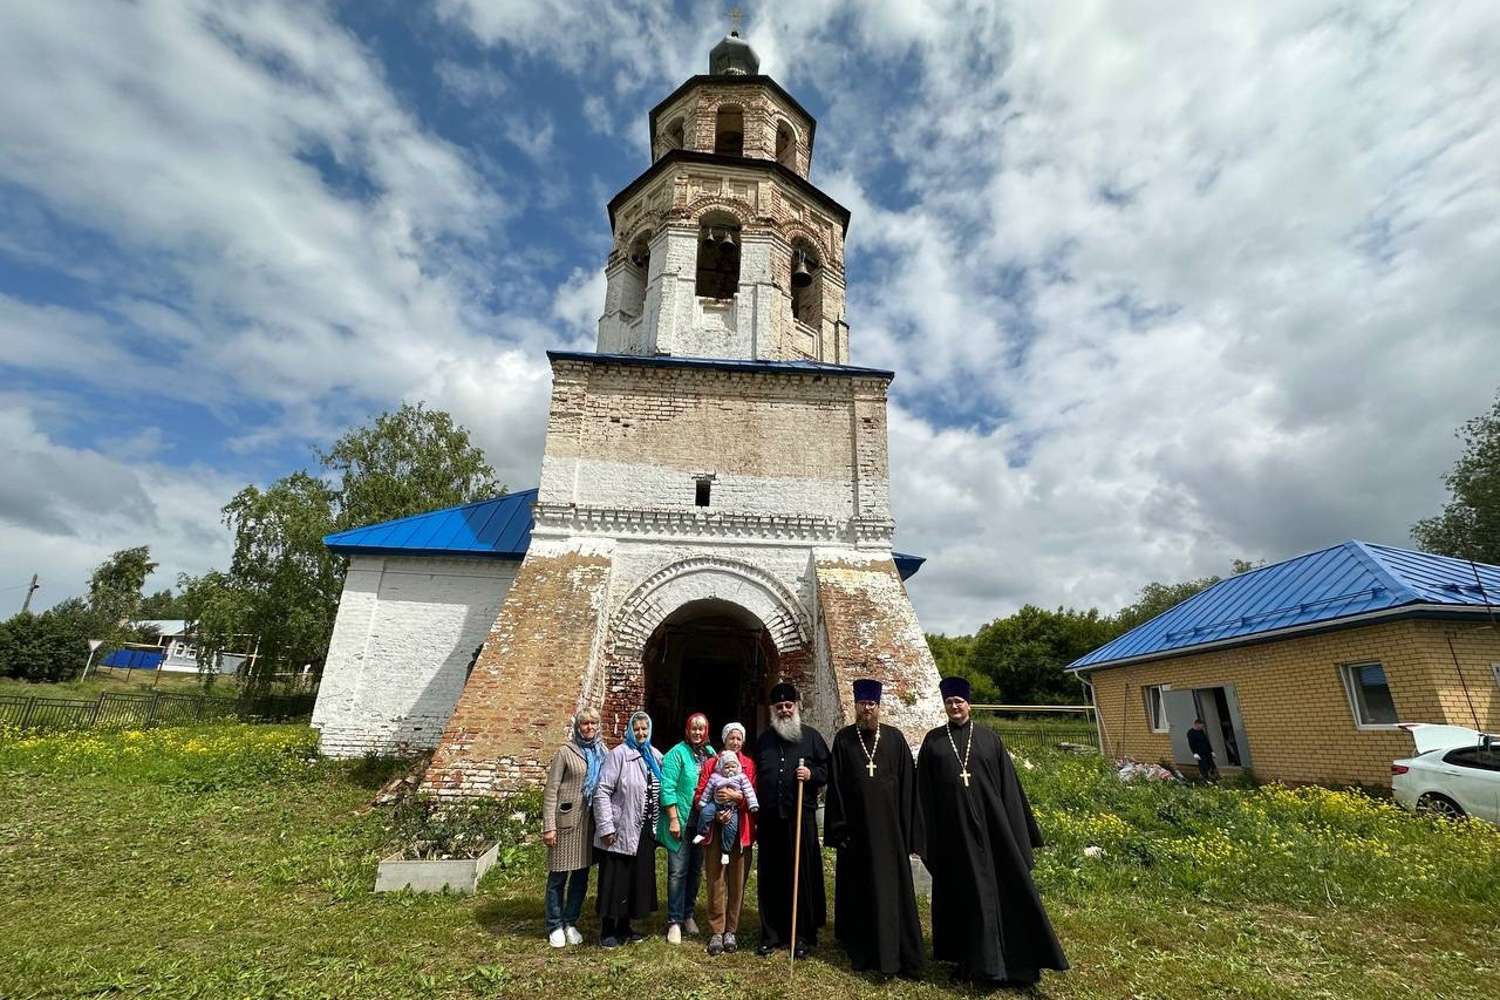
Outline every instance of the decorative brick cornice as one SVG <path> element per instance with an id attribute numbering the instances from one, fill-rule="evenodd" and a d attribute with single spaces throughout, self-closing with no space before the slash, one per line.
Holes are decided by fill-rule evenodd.
<path id="1" fill-rule="evenodd" d="M 694 510 L 610 508 L 539 502 L 533 508 L 534 536 L 597 536 L 671 540 L 702 539 L 775 544 L 825 544 L 889 545 L 894 535 L 894 522 L 888 519 L 858 518 L 844 521 L 823 517 L 794 515 L 709 513 Z"/>

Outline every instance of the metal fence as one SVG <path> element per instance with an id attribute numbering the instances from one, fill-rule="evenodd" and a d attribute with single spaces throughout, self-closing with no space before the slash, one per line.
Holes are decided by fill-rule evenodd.
<path id="1" fill-rule="evenodd" d="M 0 726 L 37 731 L 143 728 L 160 725 L 181 725 L 234 716 L 247 721 L 285 721 L 310 714 L 315 694 L 276 695 L 272 694 L 236 699 L 154 692 L 143 694 L 106 693 L 89 700 L 33 696 L 0 696 Z"/>
<path id="2" fill-rule="evenodd" d="M 1098 733 L 1093 714 L 1094 706 L 973 705 L 974 719 L 995 728 L 1007 745 L 1015 748 L 1084 750 L 1100 752 Z"/>

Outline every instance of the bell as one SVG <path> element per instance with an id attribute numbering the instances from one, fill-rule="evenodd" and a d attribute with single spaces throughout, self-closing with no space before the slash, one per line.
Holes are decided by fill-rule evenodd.
<path id="1" fill-rule="evenodd" d="M 806 288 L 812 284 L 812 274 L 806 263 L 805 258 L 799 257 L 791 275 L 792 285 L 797 288 Z"/>
<path id="2" fill-rule="evenodd" d="M 704 228 L 701 242 L 705 245 L 709 245 L 717 242 L 718 238 L 717 231 L 711 228 Z"/>
<path id="3" fill-rule="evenodd" d="M 736 241 L 732 230 L 725 230 L 722 235 L 721 246 L 725 249 L 737 249 Z"/>

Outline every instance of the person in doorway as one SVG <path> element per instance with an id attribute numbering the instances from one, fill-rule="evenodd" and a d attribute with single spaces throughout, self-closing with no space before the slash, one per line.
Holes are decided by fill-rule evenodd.
<path id="1" fill-rule="evenodd" d="M 638 941 L 644 936 L 632 928 L 631 920 L 641 919 L 657 909 L 654 830 L 659 816 L 662 779 L 661 754 L 650 745 L 652 722 L 648 714 L 639 710 L 630 717 L 623 742 L 607 755 L 594 796 L 595 840 L 599 860 L 598 911 L 601 921 L 601 945 L 607 949 Z"/>
<path id="2" fill-rule="evenodd" d="M 548 852 L 548 878 L 545 900 L 545 922 L 549 945 L 555 948 L 582 943 L 582 936 L 576 927 L 586 894 L 593 857 L 593 798 L 608 750 L 599 734 L 599 715 L 593 709 L 584 709 L 573 720 L 572 737 L 555 755 L 545 784 L 542 810 L 543 840 Z"/>
<path id="3" fill-rule="evenodd" d="M 940 688 L 948 721 L 925 735 L 917 760 L 917 780 L 924 825 L 923 860 L 932 876 L 932 930 L 934 959 L 956 963 L 959 976 L 991 984 L 1024 985 L 1038 983 L 1042 969 L 1066 970 L 1068 965 L 1031 877 L 1034 850 L 1044 843 L 1008 752 L 996 731 L 970 721 L 970 684 L 960 677 L 943 678 Z"/>
<path id="4" fill-rule="evenodd" d="M 824 826 L 826 842 L 837 849 L 835 884 L 835 936 L 848 955 L 854 970 L 917 978 L 923 965 L 922 936 L 912 878 L 911 857 L 922 850 L 922 822 L 918 803 L 913 755 L 900 729 L 879 723 L 882 685 L 874 679 L 853 681 L 856 721 L 834 735 Z"/>
<path id="5" fill-rule="evenodd" d="M 710 957 L 737 950 L 737 930 L 753 854 L 752 845 L 756 835 L 754 814 L 742 814 L 737 837 L 724 836 L 724 828 L 732 811 L 729 807 L 744 802 L 746 797 L 735 787 L 725 784 L 719 787 L 714 796 L 717 807 L 712 836 L 700 847 L 704 852 L 704 878 L 707 888 L 707 914 L 710 936 L 706 949 Z M 717 757 L 711 759 L 701 768 L 696 796 L 701 801 L 704 789 L 716 771 L 719 758 L 731 752 L 737 757 L 743 775 L 753 784 L 756 772 L 753 760 L 744 753 L 745 727 L 737 722 L 729 722 L 720 734 L 726 750 Z"/>
<path id="6" fill-rule="evenodd" d="M 703 848 L 687 842 L 695 825 L 693 815 L 699 772 L 702 766 L 715 752 L 707 742 L 708 720 L 702 713 L 692 713 L 685 723 L 685 738 L 669 750 L 663 759 L 662 774 L 661 814 L 655 835 L 667 852 L 667 923 L 666 938 L 669 943 L 681 944 L 682 934 L 697 935 L 698 928 L 694 919 L 695 904 L 702 872 Z"/>
<path id="7" fill-rule="evenodd" d="M 1203 719 L 1197 718 L 1187 733 L 1187 740 L 1190 751 L 1195 756 L 1201 778 L 1206 781 L 1217 781 L 1218 771 L 1211 742 Z"/>
<path id="8" fill-rule="evenodd" d="M 827 784 L 829 753 L 823 735 L 800 719 L 800 696 L 793 684 L 776 683 L 769 695 L 771 714 L 770 728 L 759 736 L 755 747 L 756 789 L 762 807 L 758 815 L 760 854 L 757 870 L 761 932 L 757 953 L 764 956 L 779 948 L 793 948 L 798 959 L 816 946 L 818 931 L 827 920 L 823 867 L 816 820 L 819 791 Z M 792 940 L 792 885 L 800 824 L 800 870 L 798 874 L 796 941 Z M 797 817 L 798 787 L 803 787 L 801 824 Z"/>

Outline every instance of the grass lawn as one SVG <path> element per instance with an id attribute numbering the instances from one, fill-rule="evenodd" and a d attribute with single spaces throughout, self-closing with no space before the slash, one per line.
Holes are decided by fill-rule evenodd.
<path id="1" fill-rule="evenodd" d="M 50 683 L 36 683 L 0 677 L 0 696 L 27 696 L 92 700 L 105 693 L 148 694 L 155 690 L 165 693 L 199 695 L 233 698 L 238 690 L 235 678 L 220 678 L 210 687 L 205 687 L 197 674 L 162 672 L 158 682 L 154 671 L 105 668 L 92 670 L 87 680 Z"/>
<path id="2" fill-rule="evenodd" d="M 312 761 L 313 734 L 301 727 L 226 725 L 132 733 L 77 733 L 0 742 L 0 896 L 0 997 L 621 997 L 944 997 L 972 995 L 936 967 L 922 983 L 884 983 L 851 974 L 827 932 L 818 951 L 789 980 L 786 960 L 760 960 L 749 951 L 709 961 L 698 944 L 675 948 L 658 939 L 609 953 L 591 946 L 554 952 L 542 943 L 542 853 L 531 845 L 491 872 L 474 898 L 371 893 L 375 864 L 388 839 L 389 811 L 366 808 L 373 790 L 391 771 L 389 763 Z M 1037 878 L 1074 970 L 1045 978 L 1040 995 L 1058 998 L 1149 997 L 1478 997 L 1495 995 L 1500 984 L 1500 831 L 1474 824 L 1439 825 L 1351 793 L 1122 784 L 1095 760 L 1025 752 L 1023 775 L 1052 845 L 1039 858 Z M 1100 859 L 1082 857 L 1086 844 L 1104 849 Z M 585 935 L 596 928 L 586 907 Z"/>

